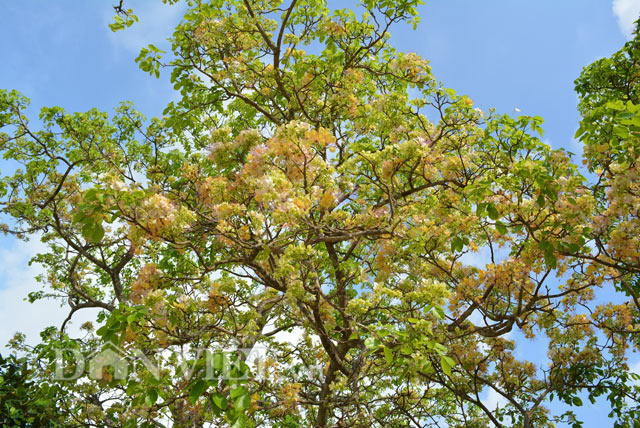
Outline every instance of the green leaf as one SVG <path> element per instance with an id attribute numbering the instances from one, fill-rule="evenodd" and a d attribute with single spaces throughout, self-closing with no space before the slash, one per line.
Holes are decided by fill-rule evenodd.
<path id="1" fill-rule="evenodd" d="M 109 28 L 114 32 L 121 30 L 125 28 L 125 24 L 123 18 L 118 15 L 117 15 L 115 16 L 114 17 L 114 23 L 108 24 Z"/>
<path id="2" fill-rule="evenodd" d="M 215 354 L 214 355 L 212 359 L 212 365 L 215 370 L 222 371 L 224 366 L 224 354 L 220 352 Z"/>
<path id="3" fill-rule="evenodd" d="M 383 349 L 385 358 L 387 365 L 391 365 L 393 362 L 394 358 L 392 350 L 385 346 Z"/>
<path id="4" fill-rule="evenodd" d="M 441 355 L 443 355 L 447 352 L 447 348 L 443 345 L 440 343 L 436 342 L 434 345 L 434 349 Z"/>
<path id="5" fill-rule="evenodd" d="M 235 404 L 235 408 L 238 410 L 246 410 L 251 404 L 251 398 L 248 392 L 236 398 L 234 402 Z"/>
<path id="6" fill-rule="evenodd" d="M 454 237 L 451 243 L 451 250 L 454 252 L 459 252 L 463 250 L 464 244 L 463 239 L 458 236 Z"/>
<path id="7" fill-rule="evenodd" d="M 572 243 L 568 245 L 568 248 L 569 252 L 573 253 L 577 253 L 580 249 L 580 245 L 573 243 Z"/>
<path id="8" fill-rule="evenodd" d="M 234 399 L 248 393 L 247 389 L 243 386 L 238 386 L 230 390 L 230 396 L 233 400 Z"/>
<path id="9" fill-rule="evenodd" d="M 86 223 L 82 230 L 82 234 L 84 238 L 90 241 L 97 243 L 101 241 L 105 234 L 105 230 L 102 226 L 100 221 L 93 221 Z"/>
<path id="10" fill-rule="evenodd" d="M 153 406 L 156 402 L 158 397 L 158 393 L 156 389 L 154 388 L 153 388 L 148 390 L 145 396 L 145 403 L 149 406 Z"/>
<path id="11" fill-rule="evenodd" d="M 544 252 L 544 259 L 548 266 L 554 269 L 557 267 L 557 262 L 555 254 L 555 247 L 551 242 L 547 241 L 542 241 L 538 243 L 538 247 Z"/>
<path id="12" fill-rule="evenodd" d="M 434 307 L 432 310 L 432 311 L 436 316 L 437 318 L 441 319 L 441 320 L 445 318 L 445 314 L 443 309 L 439 307 Z"/>
<path id="13" fill-rule="evenodd" d="M 507 234 L 508 231 L 506 225 L 498 221 L 499 222 L 496 222 L 495 226 L 499 233 L 500 233 L 503 235 Z"/>
<path id="14" fill-rule="evenodd" d="M 189 396 L 189 400 L 193 405 L 197 401 L 204 391 L 206 387 L 206 384 L 204 380 L 198 380 L 192 387 Z"/>
<path id="15" fill-rule="evenodd" d="M 239 415 L 231 427 L 232 428 L 244 428 L 248 426 L 247 417 L 244 415 Z"/>
<path id="16" fill-rule="evenodd" d="M 369 349 L 375 349 L 379 347 L 381 343 L 380 340 L 374 337 L 367 337 L 364 342 L 365 346 Z"/>
<path id="17" fill-rule="evenodd" d="M 492 220 L 497 220 L 499 217 L 499 213 L 494 204 L 493 203 L 489 203 L 487 206 L 487 212 L 489 216 Z"/>
<path id="18" fill-rule="evenodd" d="M 484 217 L 486 213 L 487 205 L 486 203 L 479 203 L 476 208 L 476 215 L 479 217 Z"/>
<path id="19" fill-rule="evenodd" d="M 71 221 L 75 224 L 81 223 L 83 220 L 87 218 L 87 217 L 84 211 L 81 210 L 76 213 Z"/>
<path id="20" fill-rule="evenodd" d="M 212 395 L 211 400 L 215 408 L 221 411 L 223 411 L 227 409 L 227 398 L 223 395 L 219 393 L 215 393 L 217 394 Z"/>
<path id="21" fill-rule="evenodd" d="M 451 358 L 445 355 L 442 355 L 440 361 L 443 372 L 448 376 L 451 376 L 451 370 L 455 365 L 455 361 Z"/>
<path id="22" fill-rule="evenodd" d="M 545 251 L 544 257 L 545 261 L 550 268 L 555 269 L 557 268 L 557 260 L 554 254 L 552 253 L 546 253 Z"/>

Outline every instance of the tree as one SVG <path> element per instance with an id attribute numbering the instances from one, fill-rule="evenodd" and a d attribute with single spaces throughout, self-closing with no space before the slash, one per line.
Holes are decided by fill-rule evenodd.
<path id="1" fill-rule="evenodd" d="M 58 393 L 60 389 L 55 383 L 49 384 L 36 384 L 32 379 L 37 378 L 29 368 L 26 360 L 11 355 L 5 358 L 0 355 L 0 422 L 3 427 L 11 428 L 18 427 L 46 427 L 55 428 L 64 426 L 64 416 L 56 413 L 56 404 L 60 399 Z"/>
<path id="2" fill-rule="evenodd" d="M 23 167 L 2 180 L 2 211 L 13 219 L 4 229 L 23 238 L 37 232 L 50 249 L 34 259 L 47 268 L 47 290 L 30 298 L 55 297 L 68 301 L 71 316 L 85 308 L 100 308 L 99 328 L 78 339 L 65 335 L 65 325 L 47 330 L 34 350 L 17 341 L 13 345 L 45 368 L 38 375 L 50 380 L 62 360 L 65 377 L 77 372 L 83 362 L 108 345 L 138 357 L 129 376 L 118 376 L 113 366 L 58 385 L 68 394 L 58 409 L 79 426 L 155 426 L 392 427 L 455 426 L 544 427 L 560 421 L 582 426 L 571 409 L 548 406 L 552 399 L 573 407 L 606 394 L 619 427 L 638 426 L 632 411 L 638 392 L 626 365 L 627 350 L 638 347 L 637 242 L 636 105 L 632 99 L 620 105 L 615 92 L 600 116 L 602 94 L 588 82 L 599 81 L 610 68 L 587 67 L 577 86 L 585 119 L 581 127 L 588 166 L 607 169 L 596 183 L 587 182 L 564 150 L 554 150 L 540 141 L 542 118 L 501 115 L 474 109 L 472 100 L 436 83 L 427 61 L 412 53 L 397 52 L 388 42 L 388 28 L 401 21 L 417 24 L 417 0 L 362 0 L 360 16 L 348 9 L 332 10 L 321 0 L 192 2 L 172 38 L 172 56 L 148 45 L 136 61 L 153 76 L 168 68 L 181 100 L 168 104 L 163 117 L 148 121 L 126 103 L 111 117 L 96 110 L 70 114 L 58 107 L 42 109 L 40 129 L 31 127 L 24 113 L 27 100 L 15 91 L 0 91 L 0 142 L 5 156 Z M 548 342 L 549 364 L 540 366 L 515 357 L 514 327 L 528 337 L 541 336 Z M 635 89 L 637 40 L 612 60 L 627 65 L 626 83 Z M 629 295 L 629 302 L 596 306 L 596 297 L 617 287 Z M 628 131 L 611 146 L 602 130 L 607 117 Z M 112 30 L 124 29 L 138 19 L 120 3 Z M 490 389 L 504 398 L 507 405 L 492 410 L 482 400 Z M 140 361 L 155 361 L 159 373 Z"/>

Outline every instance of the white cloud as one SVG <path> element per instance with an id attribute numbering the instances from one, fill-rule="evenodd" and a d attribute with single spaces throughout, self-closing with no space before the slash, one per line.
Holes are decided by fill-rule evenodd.
<path id="1" fill-rule="evenodd" d="M 621 32 L 629 39 L 631 39 L 634 28 L 634 23 L 640 15 L 640 0 L 613 0 L 613 12 L 617 19 Z"/>
<path id="2" fill-rule="evenodd" d="M 499 393 L 493 388 L 489 387 L 486 396 L 482 401 L 488 410 L 492 412 L 507 405 L 507 399 Z M 508 416 L 507 415 L 507 420 L 509 425 L 513 424 L 513 418 Z M 493 423 L 492 426 L 496 426 Z"/>
<path id="3" fill-rule="evenodd" d="M 493 388 L 489 388 L 486 397 L 483 401 L 483 403 L 488 409 L 492 411 L 498 408 L 502 408 L 507 404 L 507 400 L 499 393 Z"/>
<path id="4" fill-rule="evenodd" d="M 475 253 L 471 251 L 463 254 L 460 260 L 461 263 L 475 267 L 479 269 L 485 269 L 487 264 L 492 264 L 491 250 L 487 245 L 479 248 Z M 494 249 L 494 262 L 497 264 L 509 258 L 510 249 L 506 247 L 496 247 Z"/>
<path id="5" fill-rule="evenodd" d="M 28 266 L 29 259 L 46 248 L 37 238 L 27 242 L 14 240 L 6 247 L 0 250 L 0 259 L 4 260 L 0 268 L 0 350 L 4 350 L 8 341 L 18 331 L 26 334 L 28 344 L 36 344 L 40 331 L 47 326 L 62 322 L 64 315 L 61 308 L 55 303 L 42 301 L 32 304 L 24 300 L 30 292 L 40 289 L 35 277 L 42 272 L 42 267 L 36 265 Z"/>
<path id="6" fill-rule="evenodd" d="M 60 327 L 68 313 L 66 307 L 61 307 L 59 301 L 49 300 L 40 300 L 32 304 L 25 300 L 30 292 L 41 290 L 43 286 L 35 280 L 36 276 L 43 272 L 43 267 L 36 264 L 28 265 L 29 260 L 38 253 L 46 251 L 46 246 L 40 242 L 39 237 L 34 237 L 28 242 L 8 238 L 4 238 L 4 248 L 0 248 L 0 258 L 3 262 L 0 266 L 0 353 L 5 354 L 9 351 L 6 347 L 8 341 L 18 332 L 25 333 L 28 345 L 36 345 L 40 340 L 39 334 L 45 327 L 54 326 Z M 96 311 L 90 310 L 84 310 L 76 313 L 67 331 L 71 335 L 78 335 L 80 326 L 84 321 L 95 319 Z"/>
<path id="7" fill-rule="evenodd" d="M 304 334 L 304 330 L 298 327 L 294 327 L 291 331 L 281 331 L 275 334 L 274 336 L 278 342 L 283 343 L 287 343 L 293 345 L 297 345 L 302 341 Z M 270 331 L 269 327 L 264 329 L 265 333 L 266 332 Z"/>

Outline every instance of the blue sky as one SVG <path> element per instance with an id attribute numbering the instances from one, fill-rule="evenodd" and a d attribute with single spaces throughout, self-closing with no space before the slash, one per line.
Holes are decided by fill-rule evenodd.
<path id="1" fill-rule="evenodd" d="M 430 60 L 435 75 L 443 84 L 471 97 L 477 106 L 485 110 L 494 107 L 501 112 L 512 113 L 517 106 L 524 113 L 544 117 L 547 142 L 556 148 L 563 147 L 578 153 L 581 147 L 572 139 L 578 125 L 577 100 L 572 84 L 584 66 L 619 49 L 630 34 L 632 23 L 640 12 L 640 0 L 429 0 L 421 9 L 422 20 L 416 32 L 404 27 L 392 31 L 392 43 L 400 50 L 415 52 Z M 180 18 L 182 8 L 165 6 L 158 1 L 130 1 L 142 22 L 126 32 L 112 33 L 107 27 L 113 13 L 110 1 L 84 0 L 15 0 L 3 2 L 0 28 L 0 88 L 17 89 L 33 100 L 32 114 L 43 105 L 59 105 L 70 111 L 80 111 L 95 107 L 109 112 L 122 101 L 131 101 L 147 116 L 159 115 L 168 101 L 175 97 L 166 75 L 156 80 L 139 70 L 133 61 L 142 45 L 153 43 L 160 47 Z M 27 305 L 21 298 L 37 287 L 32 277 L 39 272 L 37 266 L 27 267 L 27 260 L 40 246 L 35 240 L 25 244 L 2 236 L 0 243 L 0 344 L 4 344 L 16 330 L 26 331 L 33 343 L 43 325 L 59 324 L 65 315 L 52 304 Z M 612 425 L 606 419 L 606 410 L 593 407 L 584 410 L 589 418 L 586 428 Z M 334 0 L 329 4 L 339 7 L 341 2 Z"/>

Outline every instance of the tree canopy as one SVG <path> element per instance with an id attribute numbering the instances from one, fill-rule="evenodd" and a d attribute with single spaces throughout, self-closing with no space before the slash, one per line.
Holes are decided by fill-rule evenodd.
<path id="1" fill-rule="evenodd" d="M 616 427 L 638 427 L 638 376 L 628 371 L 627 353 L 640 347 L 640 187 L 638 165 L 640 149 L 639 34 L 616 54 L 586 67 L 576 83 L 583 120 L 578 131 L 590 175 L 583 177 L 571 154 L 542 143 L 542 117 L 512 116 L 476 109 L 472 100 L 438 84 L 425 58 L 395 50 L 389 42 L 390 27 L 401 22 L 418 23 L 417 0 L 361 0 L 357 8 L 333 10 L 322 0 L 193 0 L 172 36 L 170 54 L 149 45 L 137 59 L 141 69 L 155 76 L 166 70 L 181 98 L 168 104 L 162 117 L 148 120 L 126 102 L 112 116 L 97 110 L 72 114 L 59 107 L 42 108 L 36 127 L 24 113 L 29 101 L 16 91 L 0 90 L 0 151 L 20 168 L 0 180 L 1 210 L 7 220 L 2 230 L 22 238 L 38 236 L 49 248 L 33 260 L 46 267 L 43 291 L 30 294 L 30 299 L 53 298 L 67 303 L 70 315 L 63 325 L 43 331 L 41 344 L 29 348 L 19 334 L 11 343 L 34 368 L 24 386 L 54 402 L 63 426 L 284 427 L 552 427 L 559 423 L 581 427 L 574 408 L 600 397 L 608 403 Z M 542 364 L 517 358 L 514 331 L 548 345 L 548 362 Z M 93 371 L 79 365 L 110 348 L 134 358 L 126 377 L 112 364 Z M 84 337 L 71 337 L 65 333 L 67 321 L 84 308 L 101 308 L 96 324 L 84 324 Z M 138 19 L 121 1 L 111 30 L 124 30 Z M 491 390 L 507 403 L 494 409 L 482 401 Z"/>

